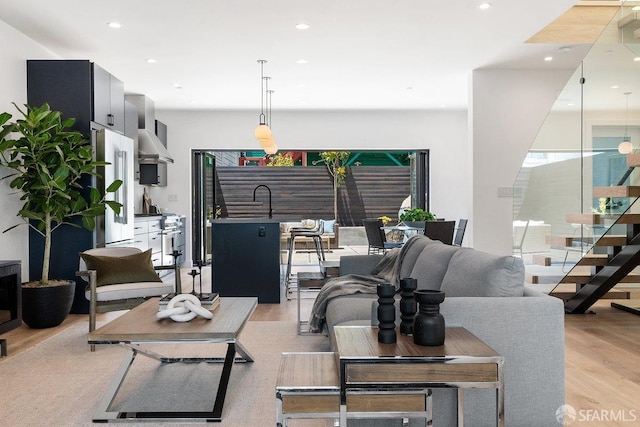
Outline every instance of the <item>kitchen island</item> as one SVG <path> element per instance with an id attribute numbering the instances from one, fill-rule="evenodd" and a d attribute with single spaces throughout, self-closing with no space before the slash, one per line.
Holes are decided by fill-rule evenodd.
<path id="1" fill-rule="evenodd" d="M 253 296 L 258 297 L 258 303 L 280 303 L 280 220 L 264 218 L 224 218 L 213 220 L 211 225 L 212 259 L 212 289 L 223 297 L 244 297 Z"/>

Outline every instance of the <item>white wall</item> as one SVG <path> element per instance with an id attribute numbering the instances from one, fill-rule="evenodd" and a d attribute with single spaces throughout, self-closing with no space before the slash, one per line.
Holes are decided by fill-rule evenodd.
<path id="1" fill-rule="evenodd" d="M 366 150 L 414 150 L 431 149 L 432 185 L 431 208 L 439 216 L 450 218 L 471 218 L 469 231 L 464 244 L 495 253 L 511 253 L 511 198 L 497 198 L 497 187 L 511 187 L 526 153 L 549 109 L 573 71 L 530 72 L 525 70 L 476 70 L 471 77 L 471 104 L 468 117 L 466 111 L 274 111 L 272 125 L 280 149 L 303 150 L 321 149 Z M 259 147 L 252 134 L 258 120 L 258 111 L 169 111 L 157 110 L 157 118 L 168 125 L 168 147 L 176 161 L 168 170 L 169 185 L 165 188 L 151 187 L 150 193 L 155 202 L 166 210 L 190 216 L 190 152 L 191 148 L 245 150 Z M 26 102 L 26 59 L 55 58 L 55 55 L 0 21 L 0 52 L 3 72 L 0 81 L 0 111 L 13 111 L 12 100 L 21 105 Z M 24 275 L 27 280 L 28 262 L 27 231 L 23 228 L 0 235 L 0 259 L 21 259 Z M 20 204 L 5 182 L 0 182 L 0 231 L 14 224 Z M 141 193 L 136 195 L 136 203 L 140 203 Z"/>
<path id="2" fill-rule="evenodd" d="M 471 96 L 469 114 L 470 119 L 469 134 L 473 160 L 473 211 L 471 219 L 474 248 L 497 254 L 512 254 L 512 225 L 513 199 L 509 197 L 498 197 L 498 187 L 512 187 L 521 166 L 522 162 L 557 97 L 575 70 L 532 71 L 528 70 L 499 70 L 483 69 L 472 72 Z"/>
<path id="3" fill-rule="evenodd" d="M 439 216 L 450 218 L 466 218 L 470 215 L 471 193 L 471 180 L 468 165 L 464 164 L 468 156 L 466 121 L 466 111 L 342 111 L 274 111 L 272 118 L 273 131 L 280 150 L 319 150 L 336 149 L 352 151 L 361 150 L 408 150 L 431 149 L 431 209 Z M 168 175 L 169 185 L 165 188 L 158 187 L 150 188 L 149 192 L 155 203 L 168 211 L 190 215 L 190 152 L 191 148 L 210 149 L 257 150 L 260 146 L 253 136 L 253 131 L 258 121 L 258 111 L 174 111 L 158 110 L 156 114 L 157 118 L 168 125 L 168 148 L 176 163 L 169 166 Z M 464 245 L 471 245 L 471 235 Z"/>
<path id="4" fill-rule="evenodd" d="M 18 113 L 11 103 L 14 102 L 21 107 L 27 102 L 26 81 L 26 59 L 44 59 L 55 58 L 55 55 L 0 20 L 0 56 L 1 60 L 0 67 L 2 69 L 0 81 L 0 111 L 11 113 L 15 118 Z M 8 186 L 8 179 L 0 180 L 0 260 L 22 260 L 22 280 L 28 280 L 28 232 L 26 226 L 22 226 L 5 233 L 1 232 L 21 221 L 16 215 L 22 204 L 19 199 Z M 7 170 L 0 169 L 0 178 L 7 176 Z"/>

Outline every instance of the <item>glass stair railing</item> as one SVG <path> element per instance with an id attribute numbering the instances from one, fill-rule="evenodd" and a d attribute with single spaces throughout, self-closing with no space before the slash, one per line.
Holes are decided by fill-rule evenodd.
<path id="1" fill-rule="evenodd" d="M 628 286 L 640 287 L 640 205 L 640 152 L 636 152 L 640 136 L 640 89 L 634 95 L 631 91 L 640 79 L 640 69 L 636 58 L 640 58 L 640 11 L 630 10 L 638 2 L 626 2 L 584 59 L 557 99 L 536 137 L 514 184 L 513 220 L 514 255 L 522 257 L 525 264 L 527 286 L 563 298 L 567 312 L 584 312 L 599 298 L 629 298 Z M 620 154 L 618 147 L 627 137 L 637 146 L 630 155 Z"/>

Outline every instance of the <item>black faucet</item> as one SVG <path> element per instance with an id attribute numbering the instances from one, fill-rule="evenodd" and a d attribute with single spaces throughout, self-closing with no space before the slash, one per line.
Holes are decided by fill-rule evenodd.
<path id="1" fill-rule="evenodd" d="M 266 185 L 262 184 L 255 187 L 253 193 L 253 200 L 255 203 L 256 197 L 256 190 L 261 187 L 263 187 L 267 189 L 269 193 L 269 212 L 268 217 L 272 219 L 272 198 L 271 189 Z"/>

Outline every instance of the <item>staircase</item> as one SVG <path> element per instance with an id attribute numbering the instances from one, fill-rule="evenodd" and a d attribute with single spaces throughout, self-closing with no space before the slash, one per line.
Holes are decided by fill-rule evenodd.
<path id="1" fill-rule="evenodd" d="M 637 117 L 638 105 L 632 103 L 630 116 L 629 101 L 631 92 L 620 92 L 620 100 L 626 99 L 625 114 L 617 113 L 620 123 L 624 117 L 624 138 L 621 124 L 593 109 L 592 100 L 607 94 L 599 89 L 608 87 L 606 78 L 623 76 L 622 68 L 616 64 L 606 65 L 606 59 L 599 53 L 606 51 L 603 46 L 612 45 L 631 60 L 640 53 L 640 12 L 622 2 L 620 9 L 597 42 L 602 49 L 590 51 L 557 100 L 566 99 L 579 92 L 582 103 L 580 118 L 566 114 L 560 102 L 551 111 L 533 142 L 519 175 L 514 182 L 513 203 L 514 220 L 539 220 L 551 230 L 545 238 L 545 247 L 538 251 L 524 251 L 533 255 L 533 265 L 527 263 L 527 280 L 533 287 L 564 299 L 566 313 L 584 313 L 601 298 L 630 299 L 611 304 L 618 309 L 623 304 L 634 309 L 626 310 L 640 314 L 640 299 L 630 301 L 631 284 L 640 284 L 640 203 L 636 203 L 640 196 L 640 151 L 625 156 L 618 150 L 620 142 L 634 140 L 637 149 L 637 134 L 629 135 L 627 127 L 629 117 Z M 560 129 L 559 123 L 568 124 Z M 517 235 L 514 223 L 514 240 Z M 602 124 L 594 123 L 602 118 Z M 599 213 L 591 213 L 592 207 Z"/>
<path id="2" fill-rule="evenodd" d="M 551 293 L 565 300 L 565 312 L 570 313 L 584 313 L 597 301 L 602 298 L 629 299 L 629 292 L 612 289 L 619 283 L 640 283 L 640 273 L 633 270 L 640 265 L 640 214 L 631 212 L 635 201 L 640 197 L 640 186 L 617 185 L 608 187 L 595 187 L 593 193 L 595 198 L 606 198 L 610 203 L 617 198 L 630 198 L 630 208 L 622 213 L 587 214 L 579 213 L 565 215 L 567 222 L 581 225 L 592 231 L 592 235 L 570 236 L 547 236 L 547 243 L 553 248 L 563 248 L 568 251 L 575 250 L 582 252 L 582 257 L 559 282 Z M 631 169 L 640 166 L 640 153 L 627 156 L 627 166 Z M 599 237 L 595 230 L 603 231 Z M 569 286 L 574 286 L 573 291 Z"/>

